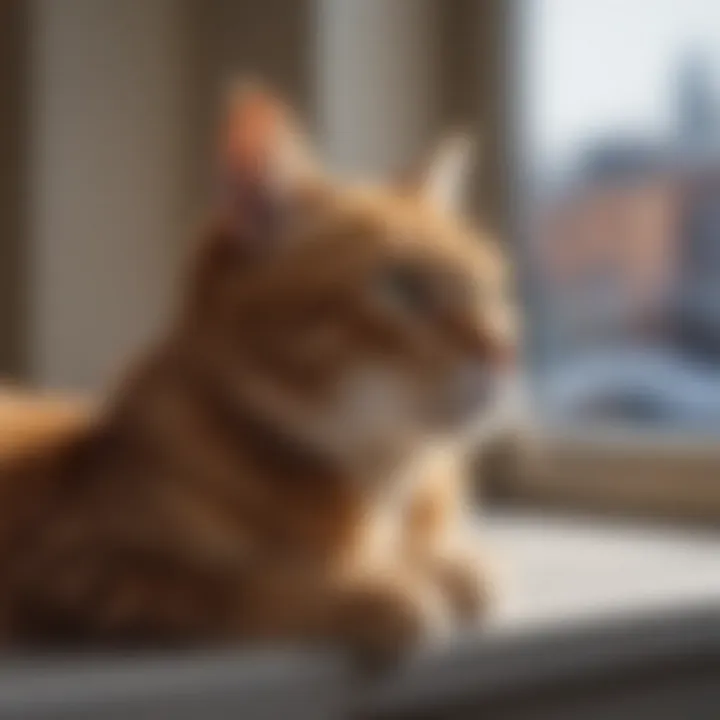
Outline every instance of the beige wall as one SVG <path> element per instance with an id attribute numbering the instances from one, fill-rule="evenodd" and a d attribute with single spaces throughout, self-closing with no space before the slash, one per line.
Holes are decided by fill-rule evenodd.
<path id="1" fill-rule="evenodd" d="M 29 240 L 31 302 L 29 320 L 30 375 L 42 385 L 92 387 L 104 381 L 122 358 L 149 334 L 166 306 L 170 276 L 174 269 L 184 173 L 183 160 L 184 120 L 182 115 L 180 63 L 181 29 L 175 0 L 35 0 L 33 6 L 32 145 L 30 161 L 32 217 Z"/>

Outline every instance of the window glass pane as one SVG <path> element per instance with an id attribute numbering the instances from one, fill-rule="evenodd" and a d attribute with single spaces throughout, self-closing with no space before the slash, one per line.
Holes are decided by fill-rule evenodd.
<path id="1" fill-rule="evenodd" d="M 524 150 L 522 184 L 527 223 L 525 251 L 528 261 L 533 353 L 539 400 L 547 417 L 628 424 L 635 427 L 715 432 L 720 430 L 720 1 L 707 0 L 528 0 L 521 3 L 522 101 L 519 106 Z"/>

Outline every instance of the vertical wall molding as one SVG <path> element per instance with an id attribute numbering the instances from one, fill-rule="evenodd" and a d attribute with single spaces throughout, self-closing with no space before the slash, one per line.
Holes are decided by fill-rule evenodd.
<path id="1" fill-rule="evenodd" d="M 177 262 L 176 239 L 181 231 L 179 217 L 183 197 L 185 125 L 182 109 L 182 28 L 180 6 L 175 0 L 62 0 L 32 0 L 32 153 L 30 165 L 32 189 L 30 346 L 33 378 L 40 384 L 85 389 L 105 385 L 125 361 L 152 334 L 166 311 L 174 267 Z"/>
<path id="2" fill-rule="evenodd" d="M 431 0 L 317 0 L 317 39 L 316 68 L 319 123 L 326 152 L 334 168 L 342 172 L 372 176 L 398 169 L 415 160 L 418 153 L 426 151 L 438 126 L 436 17 L 439 5 Z"/>
<path id="3" fill-rule="evenodd" d="M 439 30 L 441 49 L 439 56 L 439 89 L 444 125 L 451 127 L 460 124 L 476 134 L 478 141 L 478 165 L 471 195 L 473 209 L 497 231 L 507 232 L 507 200 L 509 176 L 506 157 L 508 122 L 507 101 L 510 81 L 508 65 L 508 27 L 511 3 L 506 0 L 455 0 L 440 4 Z"/>
<path id="4" fill-rule="evenodd" d="M 28 62 L 27 51 L 28 31 L 27 2 L 6 2 L 0 4 L 0 106 L 3 115 L 0 124 L 0 376 L 23 376 L 27 370 L 26 303 L 25 291 L 27 232 L 27 180 L 26 171 L 28 142 L 27 131 L 28 120 L 27 113 L 28 90 L 27 83 Z"/>

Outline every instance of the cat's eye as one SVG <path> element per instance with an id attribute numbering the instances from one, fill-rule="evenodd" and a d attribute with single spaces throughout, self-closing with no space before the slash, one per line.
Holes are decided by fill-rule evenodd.
<path id="1" fill-rule="evenodd" d="M 374 290 L 382 302 L 396 309 L 416 313 L 426 313 L 438 306 L 438 294 L 437 289 L 427 275 L 416 268 L 401 266 L 394 266 L 383 270 L 376 279 Z"/>

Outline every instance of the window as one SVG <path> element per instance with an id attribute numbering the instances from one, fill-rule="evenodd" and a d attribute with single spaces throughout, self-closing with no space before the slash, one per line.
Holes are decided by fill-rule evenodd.
<path id="1" fill-rule="evenodd" d="M 624 451 L 657 461 L 656 446 L 669 443 L 689 459 L 710 452 L 720 428 L 720 223 L 720 5 L 713 0 L 604 0 L 600 1 L 526 0 L 518 5 L 515 51 L 520 53 L 518 187 L 520 200 L 522 255 L 527 258 L 532 386 L 540 436 L 578 437 L 596 447 L 600 438 L 611 437 L 600 456 L 618 461 L 618 440 Z M 612 486 L 616 472 L 605 472 L 605 486 Z M 717 502 L 720 483 L 711 491 Z"/>

